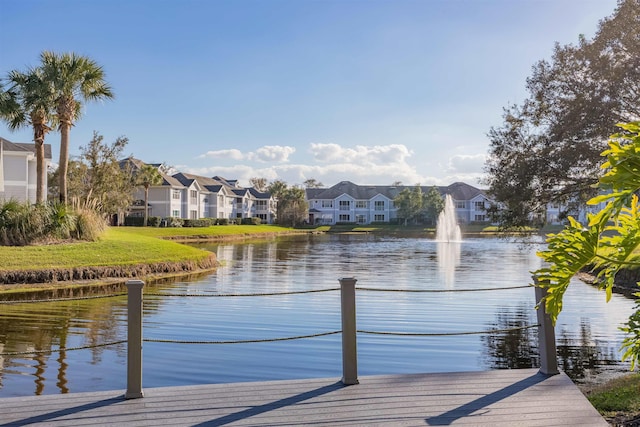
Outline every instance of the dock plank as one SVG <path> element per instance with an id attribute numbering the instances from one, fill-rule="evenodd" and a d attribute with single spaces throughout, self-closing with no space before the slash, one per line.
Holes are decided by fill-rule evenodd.
<path id="1" fill-rule="evenodd" d="M 585 426 L 604 427 L 608 425 L 566 375 L 545 376 L 532 369 L 473 372 L 370 376 L 361 377 L 359 385 L 345 386 L 335 379 L 314 379 L 151 388 L 144 390 L 145 398 L 125 401 L 122 391 L 114 391 L 6 398 L 0 400 L 0 426 L 40 425 L 45 426 L 267 426 L 421 426 L 455 425 L 459 426 Z"/>

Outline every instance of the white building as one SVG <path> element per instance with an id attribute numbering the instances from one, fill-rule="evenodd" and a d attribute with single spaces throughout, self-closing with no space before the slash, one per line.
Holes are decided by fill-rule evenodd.
<path id="1" fill-rule="evenodd" d="M 275 202 L 269 193 L 260 192 L 252 188 L 241 188 L 235 180 L 227 180 L 219 176 L 211 177 L 205 177 L 181 172 L 171 175 L 165 174 L 158 170 L 163 179 L 162 185 L 150 187 L 148 195 L 148 215 L 164 218 L 170 217 L 186 219 L 219 218 L 217 219 L 239 220 L 246 218 L 260 218 L 262 223 L 274 223 L 276 207 Z M 131 216 L 144 216 L 144 188 L 137 188 L 134 194 L 134 203 L 129 210 Z M 128 167 L 133 170 L 141 168 L 145 163 L 137 159 L 129 158 L 121 161 L 121 167 Z M 151 165 L 160 168 L 159 164 Z"/>
<path id="2" fill-rule="evenodd" d="M 36 203 L 36 196 L 37 170 L 36 165 L 35 144 L 31 143 L 15 143 L 0 137 L 0 200 L 16 200 L 20 202 L 25 202 Z M 51 148 L 50 144 L 45 144 L 45 172 L 51 163 Z M 45 189 L 47 182 L 45 177 Z"/>
<path id="3" fill-rule="evenodd" d="M 406 188 L 414 188 L 407 186 L 386 186 L 358 185 L 348 181 L 343 181 L 329 188 L 306 188 L 306 194 L 309 207 L 309 223 L 316 224 L 357 223 L 357 224 L 384 223 L 393 222 L 397 217 L 397 209 L 394 204 L 394 200 L 401 191 Z M 437 187 L 441 195 L 451 194 L 456 206 L 456 212 L 459 223 L 482 222 L 488 221 L 486 209 L 492 204 L 483 191 L 465 183 L 457 182 L 449 186 Z M 431 187 L 424 185 L 421 189 L 423 193 L 428 192 Z"/>

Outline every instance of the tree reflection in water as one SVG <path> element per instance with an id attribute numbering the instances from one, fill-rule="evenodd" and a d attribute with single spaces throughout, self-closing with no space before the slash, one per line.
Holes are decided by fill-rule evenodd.
<path id="1" fill-rule="evenodd" d="M 521 306 L 514 310 L 504 309 L 496 313 L 496 320 L 487 326 L 487 330 L 510 330 L 502 333 L 482 335 L 481 339 L 483 346 L 483 364 L 490 369 L 503 369 L 534 368 L 539 367 L 538 344 L 538 335 L 537 328 L 526 328 L 534 325 L 534 314 L 530 307 Z M 559 368 L 575 381 L 579 381 L 596 375 L 603 372 L 608 367 L 613 366 L 620 368 L 619 356 L 615 348 L 605 346 L 593 338 L 589 319 L 583 318 L 580 323 L 579 334 L 574 336 L 564 328 L 556 332 L 557 351 Z"/>

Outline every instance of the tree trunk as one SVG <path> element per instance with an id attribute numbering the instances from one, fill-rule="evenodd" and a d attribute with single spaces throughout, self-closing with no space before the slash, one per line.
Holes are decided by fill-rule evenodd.
<path id="1" fill-rule="evenodd" d="M 35 139 L 36 159 L 36 172 L 37 176 L 36 181 L 36 204 L 43 204 L 46 200 L 46 181 L 45 158 L 44 143 L 43 138 Z"/>
<path id="2" fill-rule="evenodd" d="M 148 218 L 148 192 L 149 188 L 148 186 L 144 186 L 145 190 L 144 209 L 144 219 L 143 226 L 145 227 L 147 226 Z"/>
<path id="3" fill-rule="evenodd" d="M 67 121 L 63 121 L 60 126 L 61 137 L 59 165 L 59 199 L 61 203 L 66 205 L 67 201 L 67 175 L 68 163 L 69 141 L 69 135 L 71 124 Z"/>

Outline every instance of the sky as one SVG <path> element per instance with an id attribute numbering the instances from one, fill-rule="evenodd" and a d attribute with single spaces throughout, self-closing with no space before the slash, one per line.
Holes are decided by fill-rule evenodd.
<path id="1" fill-rule="evenodd" d="M 115 95 L 114 100 L 84 104 L 81 118 L 71 130 L 70 156 L 78 156 L 96 131 L 110 144 L 123 135 L 129 140 L 122 157 L 131 155 L 148 163 L 162 163 L 182 172 L 235 179 L 247 187 L 251 177 L 282 180 L 293 186 L 312 178 L 328 187 L 346 179 L 360 185 L 389 185 L 398 181 L 405 185 L 447 185 L 459 181 L 481 187 L 484 163 L 489 150 L 488 130 L 501 125 L 503 108 L 526 99 L 526 80 L 534 63 L 551 57 L 555 43 L 575 45 L 581 33 L 591 39 L 600 20 L 614 13 L 617 0 L 105 0 L 0 0 L 0 76 L 38 64 L 41 51 L 70 52 L 86 55 L 102 66 Z M 0 136 L 14 142 L 32 142 L 32 131 L 28 128 L 13 132 L 0 123 Z M 58 163 L 60 133 L 50 132 L 44 142 L 52 145 L 54 163 Z"/>

